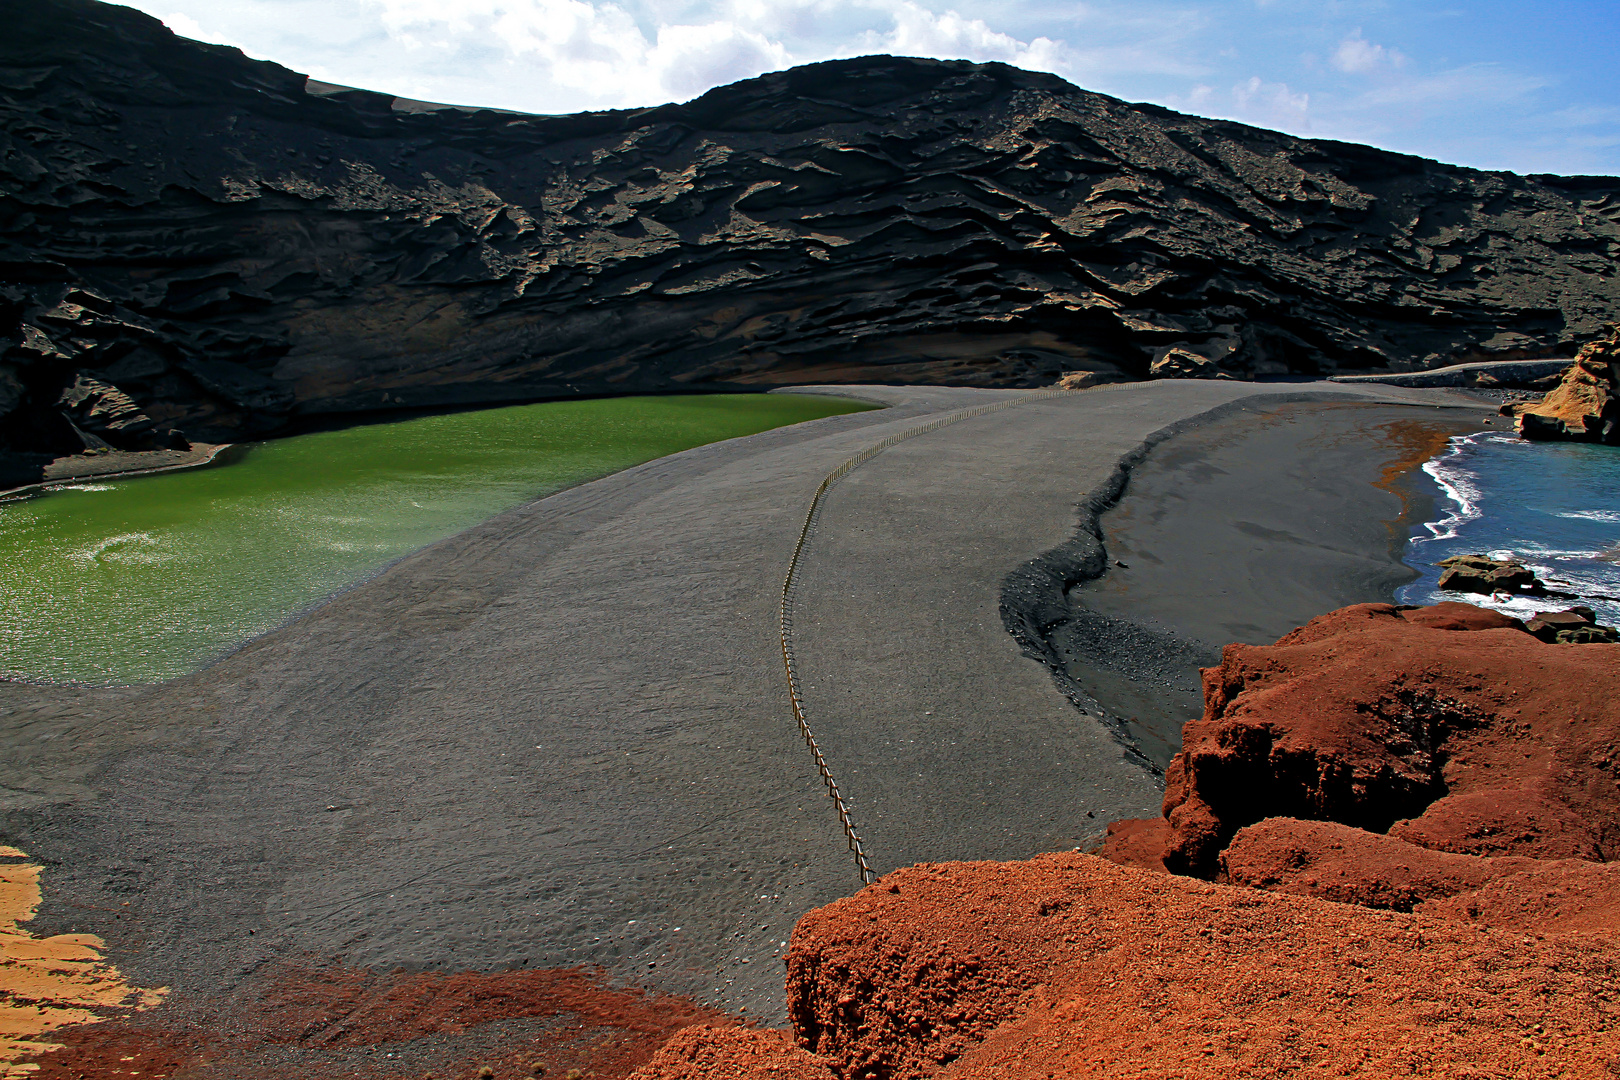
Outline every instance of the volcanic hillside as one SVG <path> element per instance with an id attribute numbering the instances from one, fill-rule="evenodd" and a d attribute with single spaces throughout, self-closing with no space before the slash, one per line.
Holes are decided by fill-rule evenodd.
<path id="1" fill-rule="evenodd" d="M 1032 386 L 1074 368 L 1142 376 L 1165 353 L 1239 376 L 1428 367 L 1472 358 L 1555 355 L 1596 334 L 1620 301 L 1620 180 L 1485 173 L 1348 144 L 1306 140 L 1116 100 L 1004 65 L 871 57 L 813 65 L 716 89 L 685 105 L 554 117 L 437 106 L 327 85 L 229 49 L 178 38 L 145 14 L 88 0 L 5 0 L 0 56 L 0 292 L 7 341 L 0 362 L 0 445 L 13 464 L 103 441 L 134 450 L 187 437 L 219 441 L 277 432 L 312 414 L 595 394 L 745 388 L 832 380 Z"/>

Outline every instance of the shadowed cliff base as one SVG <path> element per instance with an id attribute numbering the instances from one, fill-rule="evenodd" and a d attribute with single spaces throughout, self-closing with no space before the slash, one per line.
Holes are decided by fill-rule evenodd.
<path id="1" fill-rule="evenodd" d="M 129 450 L 260 437 L 314 414 L 610 394 L 854 381 L 1013 387 L 1051 383 L 1062 371 L 1243 377 L 1421 368 L 1469 359 L 1562 355 L 1598 332 L 1620 298 L 1611 263 L 1620 243 L 1620 180 L 1485 173 L 1349 144 L 1310 140 L 1119 101 L 1011 67 L 876 56 L 812 65 L 716 89 L 687 104 L 559 117 L 440 107 L 326 85 L 231 49 L 178 39 L 147 15 L 86 0 L 44 0 L 14 7 L 0 54 L 0 188 L 7 200 L 0 222 L 0 437 L 18 470 L 98 442 Z"/>

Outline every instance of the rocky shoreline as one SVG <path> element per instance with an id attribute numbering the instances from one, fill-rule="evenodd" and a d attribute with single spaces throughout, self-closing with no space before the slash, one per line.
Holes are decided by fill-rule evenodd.
<path id="1" fill-rule="evenodd" d="M 40 482 L 0 490 L 0 499 L 30 495 L 59 485 L 124 478 L 200 467 L 212 464 L 235 444 L 194 443 L 184 450 L 121 451 L 108 448 L 98 452 L 90 451 L 56 458 L 42 466 Z"/>

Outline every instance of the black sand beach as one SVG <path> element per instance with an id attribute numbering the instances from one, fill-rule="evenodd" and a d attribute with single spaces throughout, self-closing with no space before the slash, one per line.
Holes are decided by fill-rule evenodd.
<path id="1" fill-rule="evenodd" d="M 1480 431 L 1489 413 L 1479 406 L 1412 408 L 1322 402 L 1246 409 L 1179 435 L 1159 446 L 1131 471 L 1125 495 L 1101 520 L 1108 565 L 1105 575 L 1072 588 L 1070 617 L 1051 631 L 1068 676 L 1109 714 L 1125 719 L 1144 753 L 1161 767 L 1179 746 L 1180 726 L 1203 712 L 1197 668 L 1215 664 L 1225 643 L 1267 644 L 1318 614 L 1355 602 L 1390 602 L 1395 589 L 1417 576 L 1401 560 L 1410 529 L 1432 517 L 1434 485 L 1420 469 L 1452 435 Z"/>
<path id="2" fill-rule="evenodd" d="M 97 932 L 133 982 L 200 996 L 227 991 L 278 958 L 305 957 L 375 969 L 479 970 L 589 964 L 623 980 L 781 1019 L 781 943 L 801 913 L 860 887 L 841 833 L 790 717 L 776 632 L 777 592 L 812 491 L 831 468 L 879 440 L 960 408 L 1017 397 L 1016 392 L 880 387 L 852 391 L 895 407 L 812 422 L 664 458 L 520 508 L 419 553 L 197 674 L 156 686 L 103 690 L 0 684 L 0 836 L 47 865 L 47 895 L 35 933 Z M 1079 392 L 968 420 L 895 445 L 834 488 L 808 552 L 798 647 L 812 720 L 880 870 L 922 859 L 1003 858 L 1094 842 L 1106 821 L 1154 811 L 1158 778 L 1129 759 L 1104 726 L 1078 712 L 1004 630 L 998 607 L 1006 574 L 1074 533 L 1076 503 L 1152 432 L 1240 400 L 1314 393 L 1375 402 L 1453 403 L 1443 391 L 1173 381 Z M 1382 469 L 1385 450 L 1344 450 L 1342 461 Z M 1234 559 L 1253 544 L 1241 530 L 1230 533 Z"/>

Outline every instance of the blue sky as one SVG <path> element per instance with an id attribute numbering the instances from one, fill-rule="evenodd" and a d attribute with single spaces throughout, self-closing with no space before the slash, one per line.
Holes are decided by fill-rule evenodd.
<path id="1" fill-rule="evenodd" d="M 876 52 L 1005 62 L 1056 73 L 1085 88 L 1207 116 L 1230 118 L 1303 136 L 1355 141 L 1481 168 L 1534 172 L 1620 174 L 1620 0 L 1471 0 L 1467 3 L 1364 0 L 1069 0 L 456 0 L 140 0 L 135 4 L 186 36 L 227 44 L 322 79 L 422 99 L 542 112 L 639 106 L 692 98 L 712 86 L 805 62 Z"/>

